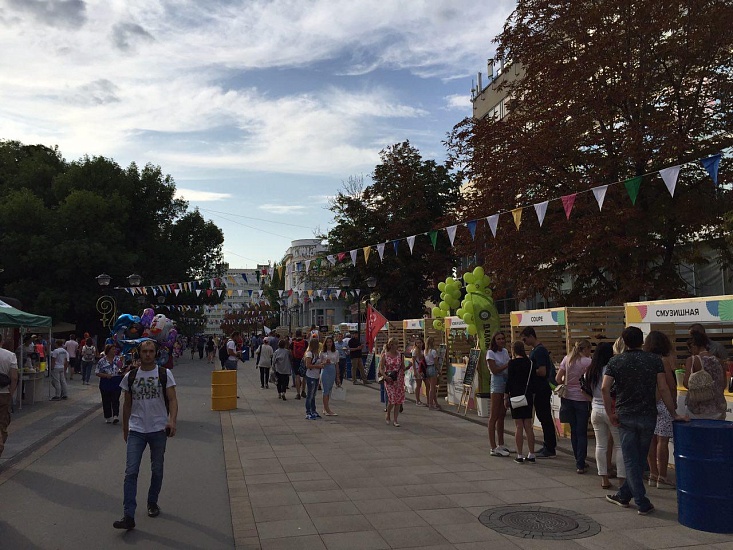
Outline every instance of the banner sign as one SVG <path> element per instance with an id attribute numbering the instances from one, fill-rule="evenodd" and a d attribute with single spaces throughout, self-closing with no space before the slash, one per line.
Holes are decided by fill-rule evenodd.
<path id="1" fill-rule="evenodd" d="M 627 303 L 625 309 L 627 323 L 687 323 L 733 321 L 733 296 L 717 296 L 715 297 L 682 299 L 647 302 Z"/>
<path id="2" fill-rule="evenodd" d="M 565 326 L 565 308 L 552 308 L 550 309 L 534 310 L 530 311 L 512 312 L 510 316 L 512 326 Z"/>

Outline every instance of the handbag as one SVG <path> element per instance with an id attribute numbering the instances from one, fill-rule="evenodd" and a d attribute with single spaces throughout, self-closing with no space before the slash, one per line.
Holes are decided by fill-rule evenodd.
<path id="1" fill-rule="evenodd" d="M 591 398 L 593 397 L 593 389 L 590 385 L 586 377 L 586 373 L 582 373 L 579 379 L 580 390 L 588 397 Z"/>
<path id="2" fill-rule="evenodd" d="M 277 377 L 275 371 L 273 370 L 275 369 L 271 370 L 269 377 L 269 382 L 272 383 L 277 383 Z"/>
<path id="3" fill-rule="evenodd" d="M 346 401 L 346 389 L 342 386 L 337 386 L 332 389 L 331 394 L 331 399 L 338 401 Z"/>
<path id="4" fill-rule="evenodd" d="M 301 377 L 305 377 L 307 372 L 307 369 L 304 357 L 300 362 L 298 369 L 298 375 Z"/>
<path id="5" fill-rule="evenodd" d="M 568 389 L 566 384 L 558 384 L 553 391 L 558 397 L 563 398 L 567 398 Z"/>
<path id="6" fill-rule="evenodd" d="M 531 365 L 528 376 L 524 394 L 518 396 L 510 397 L 510 403 L 512 409 L 517 409 L 523 407 L 529 406 L 529 403 L 526 394 L 528 390 L 529 384 L 532 374 L 534 370 L 534 365 L 530 360 L 530 365 Z"/>
<path id="7" fill-rule="evenodd" d="M 393 381 L 396 381 L 398 377 L 398 371 L 394 370 L 396 371 L 390 371 L 385 374 Z"/>

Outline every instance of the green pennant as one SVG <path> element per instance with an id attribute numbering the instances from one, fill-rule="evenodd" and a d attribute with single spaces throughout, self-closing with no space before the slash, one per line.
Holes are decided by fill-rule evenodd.
<path id="1" fill-rule="evenodd" d="M 436 249 L 437 243 L 437 238 L 438 232 L 435 230 L 433 230 L 428 232 L 428 234 L 432 243 L 434 250 Z"/>
<path id="2" fill-rule="evenodd" d="M 634 206 L 639 192 L 642 180 L 642 176 L 638 176 L 633 178 L 632 178 L 625 181 L 624 184 Z"/>
<path id="3" fill-rule="evenodd" d="M 315 259 L 313 263 L 314 263 L 315 270 L 319 270 L 321 265 L 321 260 L 323 259 L 319 257 Z"/>

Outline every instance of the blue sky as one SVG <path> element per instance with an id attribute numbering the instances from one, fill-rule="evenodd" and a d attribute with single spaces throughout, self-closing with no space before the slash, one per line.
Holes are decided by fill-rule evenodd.
<path id="1" fill-rule="evenodd" d="M 122 165 L 152 162 L 174 177 L 180 194 L 225 232 L 224 256 L 233 268 L 280 260 L 292 240 L 312 237 L 317 228 L 325 232 L 332 221 L 327 202 L 350 176 L 370 175 L 384 147 L 408 139 L 428 158 L 443 160 L 445 133 L 471 112 L 469 98 L 472 79 L 494 53 L 492 41 L 515 6 L 515 1 L 470 2 L 465 0 L 360 1 L 356 0 L 0 0 L 0 138 L 59 147 L 68 161 L 86 154 L 113 158 Z"/>

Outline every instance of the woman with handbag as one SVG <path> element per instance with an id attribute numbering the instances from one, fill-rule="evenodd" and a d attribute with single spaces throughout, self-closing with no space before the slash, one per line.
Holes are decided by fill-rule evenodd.
<path id="1" fill-rule="evenodd" d="M 389 426 L 393 410 L 393 416 L 392 425 L 399 428 L 398 417 L 400 407 L 404 402 L 405 397 L 404 370 L 404 361 L 402 356 L 397 349 L 398 344 L 396 338 L 390 338 L 387 343 L 381 356 L 379 368 L 381 377 L 383 378 L 388 399 L 385 421 Z"/>
<path id="2" fill-rule="evenodd" d="M 256 353 L 257 355 L 257 367 L 259 367 L 260 373 L 261 389 L 269 389 L 269 375 L 273 360 L 274 350 L 266 340 L 263 340 Z"/>
<path id="3" fill-rule="evenodd" d="M 565 356 L 559 366 L 556 377 L 557 387 L 556 394 L 561 397 L 560 421 L 569 423 L 571 432 L 571 442 L 576 464 L 576 473 L 585 474 L 588 468 L 586 463 L 587 453 L 587 434 L 590 415 L 589 397 L 584 394 L 580 386 L 580 378 L 586 371 L 591 362 L 591 343 L 584 339 L 576 342 L 569 354 Z"/>
<path id="4" fill-rule="evenodd" d="M 534 454 L 533 409 L 532 379 L 534 375 L 534 368 L 527 356 L 524 345 L 522 341 L 516 341 L 513 345 L 513 358 L 509 361 L 507 369 L 507 379 L 505 393 L 505 408 L 511 408 L 512 416 L 515 422 L 515 442 L 517 450 L 517 456 L 514 461 L 521 464 L 526 462 L 535 463 L 536 459 Z M 528 454 L 526 459 L 523 455 L 523 437 L 526 433 L 528 448 Z"/>
<path id="5" fill-rule="evenodd" d="M 273 369 L 276 379 L 278 394 L 278 399 L 286 400 L 286 393 L 292 371 L 290 353 L 287 347 L 288 342 L 286 338 L 278 341 L 278 348 L 275 352 L 273 358 Z"/>
<path id="6" fill-rule="evenodd" d="M 319 362 L 324 366 L 321 370 L 321 378 L 323 409 L 324 416 L 339 416 L 330 409 L 330 398 L 334 383 L 340 386 L 340 374 L 337 368 L 339 361 L 339 355 L 332 336 L 328 336 L 325 340 L 319 358 Z"/>

